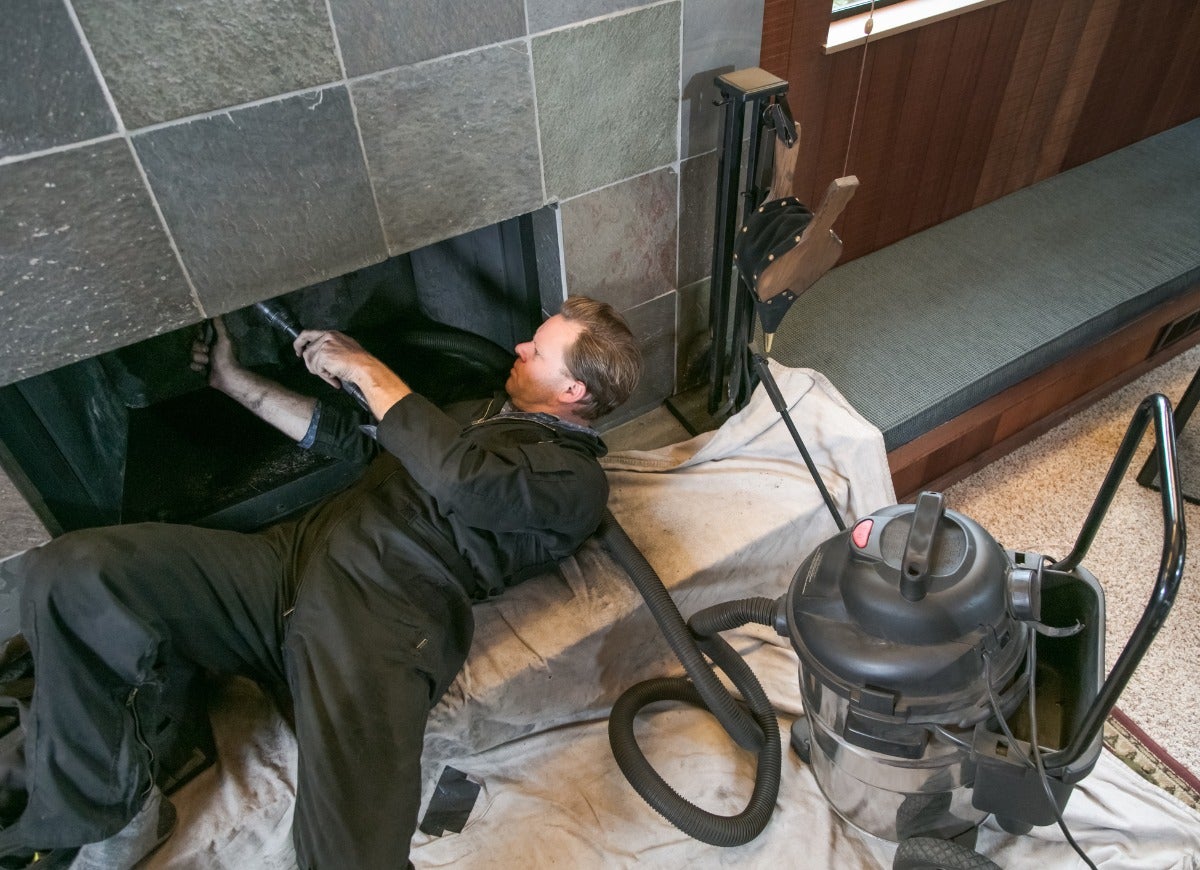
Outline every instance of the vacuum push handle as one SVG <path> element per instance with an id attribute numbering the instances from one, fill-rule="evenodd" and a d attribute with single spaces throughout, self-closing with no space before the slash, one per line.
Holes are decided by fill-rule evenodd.
<path id="1" fill-rule="evenodd" d="M 1150 420 L 1154 423 L 1164 526 L 1162 553 L 1157 581 L 1146 609 L 1084 718 L 1074 738 L 1065 748 L 1047 756 L 1045 762 L 1048 768 L 1065 766 L 1080 757 L 1101 729 L 1104 721 L 1169 613 L 1181 580 L 1185 556 L 1186 535 L 1177 464 L 1176 436 L 1171 406 L 1165 395 L 1152 394 L 1140 402 L 1072 551 L 1067 557 L 1051 566 L 1051 570 L 1071 572 L 1078 566 L 1090 548 Z"/>

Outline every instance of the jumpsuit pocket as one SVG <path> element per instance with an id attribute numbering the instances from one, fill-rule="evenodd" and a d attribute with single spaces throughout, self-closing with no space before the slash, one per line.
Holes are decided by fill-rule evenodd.
<path id="1" fill-rule="evenodd" d="M 393 637 L 386 656 L 398 667 L 410 667 L 424 678 L 428 686 L 429 707 L 433 706 L 442 695 L 458 670 L 446 677 L 442 663 L 442 643 L 439 631 L 417 625 L 410 618 L 392 616 L 385 621 Z"/>
<path id="2" fill-rule="evenodd" d="M 148 739 L 145 722 L 146 718 L 139 709 L 139 693 L 143 690 L 143 686 L 132 686 L 126 695 L 125 702 L 129 733 L 123 744 L 129 747 L 134 756 L 133 764 L 121 766 L 132 771 L 144 770 L 148 773 L 146 784 L 138 796 L 143 798 L 149 795 L 157 773 L 155 753 Z M 136 790 L 136 773 L 132 785 Z"/>

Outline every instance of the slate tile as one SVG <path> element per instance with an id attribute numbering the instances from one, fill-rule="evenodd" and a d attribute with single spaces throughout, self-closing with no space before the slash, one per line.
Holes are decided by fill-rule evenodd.
<path id="1" fill-rule="evenodd" d="M 73 0 L 75 10 L 126 127 L 131 129 L 341 80 L 329 16 L 324 0 L 189 0 L 185 3 L 147 3 L 143 0 Z"/>
<path id="2" fill-rule="evenodd" d="M 644 4 L 645 0 L 527 0 L 528 27 L 531 34 L 605 15 Z"/>
<path id="3" fill-rule="evenodd" d="M 507 41 L 525 35 L 525 14 L 522 0 L 350 0 L 329 0 L 348 76 L 357 76 Z"/>
<path id="4" fill-rule="evenodd" d="M 562 256 L 559 224 L 561 211 L 556 204 L 544 207 L 532 213 L 532 220 L 536 255 L 538 286 L 542 311 L 545 318 L 558 311 L 565 296 L 565 290 L 562 269 Z"/>
<path id="5" fill-rule="evenodd" d="M 682 391 L 705 384 L 709 376 L 709 350 L 711 346 L 709 327 L 710 281 L 706 278 L 693 284 L 681 287 L 678 292 L 677 354 L 676 379 L 677 390 Z"/>
<path id="6" fill-rule="evenodd" d="M 564 260 L 568 291 L 606 300 L 619 310 L 632 308 L 676 287 L 678 177 L 673 169 L 667 168 L 646 174 L 567 201 L 561 205 Z"/>
<path id="7" fill-rule="evenodd" d="M 533 38 L 533 56 L 547 193 L 552 198 L 564 199 L 674 162 L 678 151 L 680 3 L 671 2 Z"/>
<path id="8" fill-rule="evenodd" d="M 673 291 L 622 313 L 641 346 L 643 357 L 643 374 L 638 386 L 628 401 L 600 422 L 606 428 L 627 421 L 659 405 L 666 398 L 674 393 L 676 304 L 678 295 Z"/>
<path id="9" fill-rule="evenodd" d="M 714 151 L 682 161 L 680 169 L 679 286 L 687 286 L 711 274 L 717 191 L 718 153 Z"/>
<path id="10" fill-rule="evenodd" d="M 540 207 L 543 202 L 528 51 L 520 41 L 399 69 L 352 82 L 351 91 L 391 254 L 409 251 Z"/>
<path id="11" fill-rule="evenodd" d="M 4 23 L 0 30 L 0 157 L 23 154 L 115 133 L 117 126 L 65 6 L 40 0 L 10 0 L 3 6 Z"/>
<path id="12" fill-rule="evenodd" d="M 204 307 L 212 313 L 224 312 L 383 260 L 386 253 L 345 87 L 337 86 L 140 133 L 133 141 Z"/>
<path id="13" fill-rule="evenodd" d="M 710 276 L 712 264 L 720 164 L 720 151 L 708 151 L 703 154 L 683 160 L 680 165 L 680 225 L 678 286 L 682 288 Z M 744 191 L 747 185 L 746 176 L 749 141 L 742 141 L 742 161 L 737 182 L 739 191 Z M 736 205 L 736 218 L 740 219 L 742 198 Z"/>
<path id="14" fill-rule="evenodd" d="M 720 95 L 713 83 L 716 76 L 737 70 L 759 66 L 764 0 L 687 0 L 683 23 L 681 137 L 681 156 L 685 158 L 719 148 L 725 109 L 712 104 Z"/>
<path id="15" fill-rule="evenodd" d="M 117 139 L 0 166 L 0 336 L 0 384 L 10 383 L 201 319 L 125 140 Z"/>

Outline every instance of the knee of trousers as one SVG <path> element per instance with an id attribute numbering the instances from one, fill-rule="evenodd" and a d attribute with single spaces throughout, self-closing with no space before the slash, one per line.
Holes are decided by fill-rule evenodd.
<path id="1" fill-rule="evenodd" d="M 97 535 L 70 534 L 19 556 L 6 574 L 15 573 L 21 589 L 21 624 L 23 632 L 35 651 L 53 641 L 59 646 L 84 647 L 100 657 L 125 683 L 137 684 L 145 681 L 155 662 L 162 637 L 149 620 L 130 607 L 129 596 L 122 594 L 121 589 L 127 579 L 127 561 L 118 550 L 103 543 Z"/>

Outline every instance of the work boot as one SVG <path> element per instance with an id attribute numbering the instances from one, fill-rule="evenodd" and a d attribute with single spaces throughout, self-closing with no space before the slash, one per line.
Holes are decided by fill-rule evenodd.
<path id="1" fill-rule="evenodd" d="M 177 814 L 173 803 L 165 797 L 157 786 L 153 786 L 145 804 L 135 817 L 118 833 L 104 840 L 82 846 L 69 865 L 70 870 L 129 870 L 163 843 L 173 833 L 177 820 Z M 42 864 L 31 864 L 31 870 L 40 870 Z"/>

